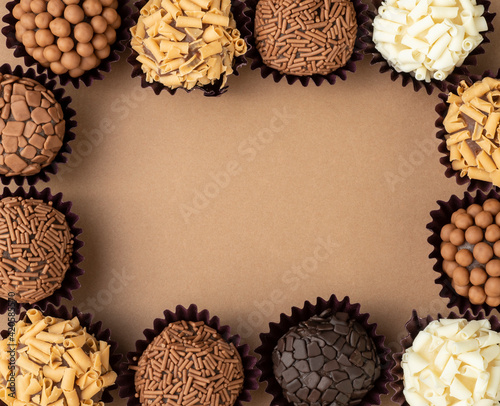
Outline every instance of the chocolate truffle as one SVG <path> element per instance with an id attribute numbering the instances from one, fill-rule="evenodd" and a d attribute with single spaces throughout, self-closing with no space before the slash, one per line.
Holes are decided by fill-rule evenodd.
<path id="1" fill-rule="evenodd" d="M 141 10 L 137 25 L 131 28 L 132 37 L 131 46 L 138 53 L 137 59 L 142 65 L 148 83 L 159 82 L 171 89 L 182 87 L 188 89 L 219 83 L 221 88 L 225 86 L 228 76 L 232 74 L 234 58 L 245 54 L 247 50 L 246 42 L 241 38 L 231 11 L 231 0 L 218 1 L 200 0 L 187 1 L 171 0 L 163 0 L 161 6 L 149 1 Z"/>
<path id="2" fill-rule="evenodd" d="M 496 217 L 500 203 L 497 199 L 488 199 L 481 205 L 473 203 L 473 210 L 468 209 L 466 214 L 463 208 L 455 211 L 451 217 L 451 222 L 443 226 L 440 234 L 442 241 L 440 251 L 443 262 L 443 269 L 450 278 L 452 286 L 458 295 L 467 297 L 472 304 L 496 303 L 500 301 L 500 292 L 497 280 L 500 275 L 500 260 L 498 246 L 500 239 L 500 216 Z M 458 230 L 464 233 L 465 239 L 459 238 L 454 233 Z"/>
<path id="3" fill-rule="evenodd" d="M 347 313 L 339 312 L 334 315 L 328 310 L 323 313 L 293 327 L 279 340 L 273 354 L 274 374 L 283 391 L 287 400 L 297 405 L 311 405 L 324 406 L 334 404 L 340 406 L 348 406 L 358 404 L 373 386 L 380 375 L 380 361 L 373 341 L 360 324 L 349 318 Z"/>
<path id="4" fill-rule="evenodd" d="M 18 21 L 15 26 L 15 35 L 17 40 L 24 45 L 26 52 L 43 66 L 49 68 L 57 75 L 68 73 L 72 77 L 76 78 L 82 76 L 85 72 L 98 67 L 101 61 L 110 55 L 111 47 L 116 39 L 116 30 L 121 26 L 121 19 L 116 10 L 118 6 L 118 0 L 58 0 L 23 0 L 13 8 L 12 14 Z"/>
<path id="5" fill-rule="evenodd" d="M 500 333 L 493 330 L 489 320 L 442 319 L 432 321 L 422 330 L 418 332 L 411 347 L 407 348 L 402 356 L 401 367 L 403 371 L 404 397 L 410 406 L 428 405 L 432 406 L 460 404 L 480 405 L 485 404 L 498 404 L 500 397 L 498 390 L 500 379 L 497 370 L 500 359 L 499 343 L 500 339 Z"/>
<path id="6" fill-rule="evenodd" d="M 178 321 L 169 324 L 149 345 L 139 359 L 135 375 L 136 396 L 143 405 L 175 403 L 189 406 L 208 405 L 233 406 L 242 389 L 244 379 L 243 366 L 239 353 L 233 344 L 225 341 L 216 331 L 202 322 Z M 156 389 L 151 393 L 151 387 Z"/>
<path id="7" fill-rule="evenodd" d="M 353 4 L 350 0 L 340 0 L 328 1 L 320 0 L 300 1 L 278 0 L 260 0 L 256 6 L 255 29 L 256 47 L 266 65 L 284 74 L 300 76 L 307 76 L 317 74 L 326 75 L 346 65 L 353 52 L 357 31 L 356 13 Z"/>
<path id="8" fill-rule="evenodd" d="M 10 328 L 11 334 L 0 343 L 0 364 L 9 369 L 11 356 L 11 348 L 15 355 L 16 375 L 14 388 L 9 383 L 9 375 L 0 374 L 0 400 L 10 406 L 18 404 L 43 405 L 50 404 L 72 406 L 88 405 L 99 406 L 104 405 L 99 396 L 101 391 L 114 384 L 117 375 L 110 366 L 110 346 L 107 342 L 98 340 L 83 327 L 77 316 L 70 320 L 54 317 L 45 316 L 39 310 L 31 309 L 26 312 L 26 316 Z"/>
<path id="9" fill-rule="evenodd" d="M 500 186 L 500 140 L 499 136 L 500 112 L 500 80 L 487 77 L 470 86 L 463 80 L 458 87 L 456 93 L 450 92 L 447 101 L 449 105 L 446 116 L 443 121 L 445 131 L 446 147 L 449 151 L 449 157 L 452 169 L 460 172 L 460 176 L 490 183 L 496 186 Z M 486 208 L 482 213 L 477 213 L 475 224 L 485 229 L 488 225 L 493 223 L 494 218 L 498 213 L 498 205 Z"/>
<path id="10" fill-rule="evenodd" d="M 0 131 L 1 135 L 0 144 L 0 174 L 7 176 L 19 175 L 24 176 L 34 175 L 53 161 L 62 146 L 66 125 L 62 109 L 52 92 L 34 80 L 0 73 Z"/>
<path id="11" fill-rule="evenodd" d="M 378 51 L 397 72 L 407 72 L 420 81 L 430 82 L 432 79 L 440 81 L 444 80 L 457 66 L 461 66 L 467 57 L 483 40 L 482 32 L 488 31 L 488 24 L 484 17 L 485 7 L 474 0 L 450 0 L 437 2 L 425 1 L 418 1 L 418 5 L 414 1 L 384 0 L 378 9 L 378 14 L 373 21 L 373 41 Z"/>
<path id="12" fill-rule="evenodd" d="M 12 299 L 18 302 L 31 304 L 52 295 L 60 286 L 71 263 L 73 250 L 73 238 L 64 215 L 52 207 L 52 202 L 46 203 L 41 200 L 29 199 L 23 199 L 19 197 L 8 197 L 0 200 L 0 248 L 2 252 L 0 271 L 0 297 L 7 300 Z"/>

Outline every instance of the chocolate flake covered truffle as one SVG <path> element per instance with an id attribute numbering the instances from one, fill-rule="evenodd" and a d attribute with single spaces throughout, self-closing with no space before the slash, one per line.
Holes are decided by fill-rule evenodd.
<path id="1" fill-rule="evenodd" d="M 0 261 L 0 297 L 7 300 L 12 299 L 20 303 L 33 303 L 41 300 L 53 294 L 55 290 L 59 288 L 70 265 L 73 251 L 73 239 L 64 215 L 52 207 L 51 202 L 45 204 L 42 200 L 24 199 L 20 197 L 8 197 L 0 200 L 0 247 L 2 254 Z M 14 296 L 9 295 L 13 291 Z"/>
<path id="2" fill-rule="evenodd" d="M 306 1 L 284 0 L 260 0 L 256 7 L 255 28 L 256 46 L 265 64 L 285 74 L 304 76 L 317 74 L 326 75 L 345 65 L 352 55 L 357 33 L 356 13 L 353 4 L 350 0 L 310 0 Z"/>
<path id="3" fill-rule="evenodd" d="M 27 176 L 36 174 L 44 167 L 48 166 L 54 159 L 62 146 L 65 132 L 65 122 L 63 112 L 53 93 L 34 80 L 0 73 L 0 131 L 1 135 L 0 150 L 0 174 L 7 176 L 13 176 L 18 175 Z"/>
<path id="4" fill-rule="evenodd" d="M 274 373 L 278 382 L 282 387 L 286 399 L 296 405 L 304 405 L 324 406 L 332 404 L 349 406 L 358 404 L 373 386 L 380 375 L 380 362 L 374 343 L 360 324 L 349 318 L 347 313 L 339 312 L 334 315 L 328 310 L 323 313 L 293 327 L 281 338 L 273 352 Z"/>
<path id="5" fill-rule="evenodd" d="M 195 322 L 183 320 L 171 323 L 156 337 L 146 349 L 140 358 L 137 367 L 129 367 L 136 370 L 135 377 L 136 396 L 144 406 L 170 404 L 174 405 L 193 406 L 203 405 L 210 406 L 233 406 L 243 386 L 244 377 L 242 363 L 239 353 L 233 344 L 225 341 L 216 331 L 201 321 Z"/>

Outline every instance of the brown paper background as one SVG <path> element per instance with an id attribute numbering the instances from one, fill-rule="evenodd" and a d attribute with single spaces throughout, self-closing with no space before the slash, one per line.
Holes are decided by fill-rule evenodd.
<path id="1" fill-rule="evenodd" d="M 440 99 L 390 81 L 390 74 L 379 74 L 377 66 L 370 66 L 368 57 L 358 65 L 357 72 L 334 85 L 309 86 L 278 84 L 245 66 L 238 77 L 230 77 L 228 93 L 216 99 L 204 98 L 201 92 L 154 95 L 152 89 L 141 89 L 139 78 L 130 79 L 131 67 L 125 62 L 126 52 L 105 79 L 79 90 L 66 86 L 77 114 L 76 140 L 70 144 L 74 150 L 67 164 L 59 165 L 59 174 L 36 188 L 50 187 L 53 193 L 62 192 L 81 219 L 85 275 L 79 279 L 83 287 L 74 292 L 75 301 L 65 303 L 93 313 L 112 333 L 122 352 L 130 351 L 163 310 L 193 303 L 217 316 L 254 349 L 259 343 L 259 333 L 268 331 L 268 322 L 278 320 L 280 314 L 319 296 L 350 296 L 352 302 L 359 302 L 395 351 L 413 307 L 421 314 L 447 313 L 446 302 L 438 296 L 441 287 L 436 286 L 425 225 L 430 221 L 429 211 L 437 209 L 436 200 L 448 200 L 451 194 L 462 195 L 466 188 L 445 177 L 437 147 L 434 107 Z M 196 191 L 215 194 L 210 174 L 227 171 L 228 165 L 239 169 L 208 203 L 185 221 L 180 209 L 192 206 Z M 500 27 L 490 37 L 475 73 L 500 66 Z M 23 63 L 0 41 L 0 60 L 15 65 Z M 319 250 L 320 261 L 311 260 L 321 240 L 331 240 L 331 254 Z M 251 405 L 266 406 L 271 398 L 261 387 Z M 293 116 L 284 123 L 274 122 L 274 134 L 270 129 L 276 110 Z M 258 150 L 249 143 L 260 134 L 268 144 L 257 141 Z M 495 1 L 489 10 L 500 13 L 500 3 Z M 389 396 L 383 396 L 383 405 L 391 404 Z M 125 406 L 125 401 L 116 399 L 114 405 Z"/>

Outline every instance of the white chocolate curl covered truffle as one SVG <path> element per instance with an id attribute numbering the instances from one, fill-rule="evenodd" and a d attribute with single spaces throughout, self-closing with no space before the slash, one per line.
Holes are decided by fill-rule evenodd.
<path id="1" fill-rule="evenodd" d="M 379 8 L 373 23 L 373 38 L 376 48 L 393 68 L 398 72 L 407 72 L 420 81 L 443 80 L 457 67 L 461 66 L 468 55 L 483 41 L 483 37 L 480 33 L 488 30 L 488 26 L 484 16 L 484 6 L 476 4 L 476 0 L 385 0 Z"/>
<path id="2" fill-rule="evenodd" d="M 408 348 L 403 355 L 402 362 L 404 385 L 404 395 L 410 406 L 446 406 L 450 405 L 463 406 L 469 405 L 488 406 L 498 405 L 500 398 L 500 334 L 492 330 L 489 320 L 474 320 L 469 322 L 464 319 L 441 319 L 432 322 L 416 336 L 412 347 Z"/>

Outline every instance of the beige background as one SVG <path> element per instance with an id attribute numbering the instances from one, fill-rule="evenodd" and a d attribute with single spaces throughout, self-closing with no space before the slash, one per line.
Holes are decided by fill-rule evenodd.
<path id="1" fill-rule="evenodd" d="M 345 82 L 317 87 L 275 83 L 247 67 L 229 81 L 230 91 L 218 99 L 205 98 L 201 92 L 155 95 L 151 89 L 141 89 L 139 79 L 131 79 L 125 53 L 105 79 L 79 91 L 68 85 L 67 93 L 73 97 L 72 107 L 77 111 L 77 139 L 70 144 L 75 151 L 48 184 L 39 183 L 37 187 L 61 191 L 81 218 L 85 276 L 72 304 L 90 312 L 112 330 L 112 338 L 118 341 L 122 352 L 130 351 L 163 310 L 194 303 L 220 317 L 223 324 L 228 324 L 254 349 L 259 343 L 259 332 L 268 331 L 268 322 L 278 320 L 280 314 L 319 296 L 348 296 L 379 325 L 378 332 L 387 336 L 388 344 L 395 350 L 413 308 L 424 314 L 447 310 L 445 302 L 439 296 L 427 241 L 429 212 L 437 208 L 436 199 L 448 200 L 451 194 L 462 194 L 466 190 L 445 177 L 435 137 L 437 93 L 431 96 L 393 82 L 365 59 Z M 500 66 L 500 29 L 493 35 L 475 72 Z M 21 65 L 24 60 L 14 58 L 1 40 L 0 61 Z M 251 404 L 266 406 L 271 398 L 261 385 Z M 219 174 L 222 187 L 214 186 L 212 175 Z M 493 1 L 492 12 L 500 12 L 500 2 Z M 328 241 L 329 252 L 318 248 Z M 390 397 L 384 396 L 383 405 L 390 405 Z"/>

